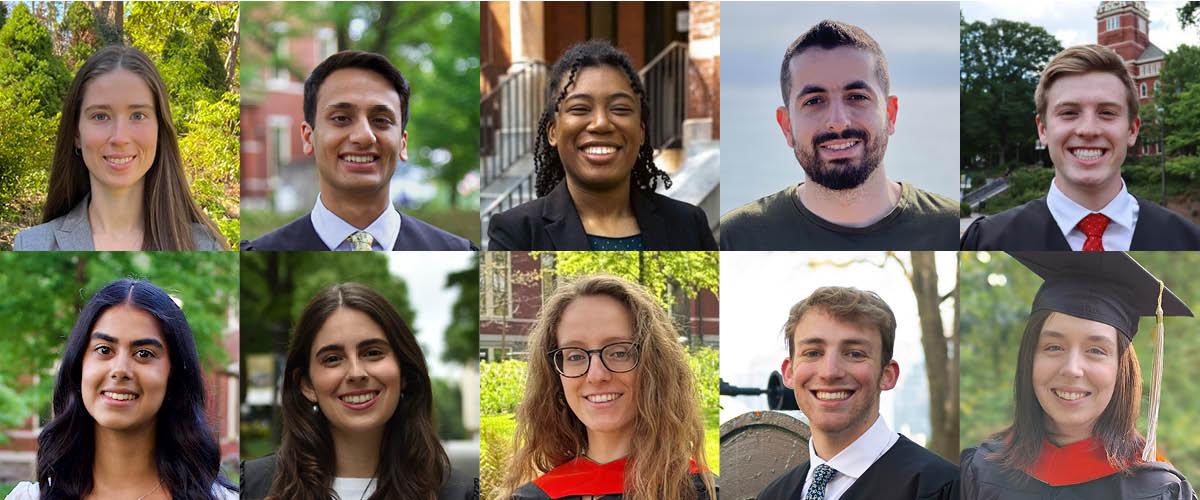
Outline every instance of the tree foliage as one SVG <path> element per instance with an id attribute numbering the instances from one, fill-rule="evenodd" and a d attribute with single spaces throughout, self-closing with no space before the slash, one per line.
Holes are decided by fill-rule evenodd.
<path id="1" fill-rule="evenodd" d="M 69 84 L 70 74 L 60 58 L 56 57 L 50 30 L 36 18 L 25 4 L 17 4 L 0 33 L 0 90 L 21 102 L 32 102 L 43 116 L 53 116 L 60 110 L 62 96 Z"/>
<path id="2" fill-rule="evenodd" d="M 446 288 L 456 288 L 459 294 L 451 310 L 451 321 L 444 333 L 446 348 L 443 354 L 444 361 L 466 364 L 474 362 L 479 357 L 479 261 L 476 253 L 469 268 L 447 275 Z"/>
<path id="3" fill-rule="evenodd" d="M 640 284 L 666 309 L 675 303 L 674 291 L 678 291 L 693 299 L 700 290 L 709 290 L 716 294 L 719 289 L 719 265 L 718 252 L 691 251 L 687 252 L 646 251 L 640 252 L 600 252 L 567 251 L 556 253 L 555 274 L 566 277 L 603 273 L 618 276 Z M 539 252 L 532 252 L 536 257 Z"/>

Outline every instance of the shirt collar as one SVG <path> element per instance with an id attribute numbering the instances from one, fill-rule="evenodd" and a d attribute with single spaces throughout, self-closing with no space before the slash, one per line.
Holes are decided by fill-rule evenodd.
<path id="1" fill-rule="evenodd" d="M 877 415 L 874 424 L 856 440 L 828 461 L 822 459 L 815 453 L 815 449 L 811 438 L 809 442 L 810 474 L 818 465 L 827 464 L 840 474 L 857 479 L 892 446 L 895 434 L 881 416 Z"/>
<path id="2" fill-rule="evenodd" d="M 1083 218 L 1093 212 L 1070 199 L 1057 186 L 1053 180 L 1046 199 L 1049 211 L 1065 237 Z M 1108 217 L 1114 223 L 1123 227 L 1132 232 L 1134 227 L 1137 205 L 1136 199 L 1128 193 L 1123 178 L 1121 188 L 1115 197 L 1104 207 L 1097 212 Z"/>
<path id="3" fill-rule="evenodd" d="M 319 193 L 310 217 L 314 228 L 323 243 L 331 250 L 335 250 L 345 242 L 348 237 L 359 230 L 326 208 Z M 379 247 L 384 250 L 390 250 L 394 247 L 400 231 L 402 219 L 398 211 L 389 203 L 386 209 L 369 225 L 364 230 L 372 236 Z"/>

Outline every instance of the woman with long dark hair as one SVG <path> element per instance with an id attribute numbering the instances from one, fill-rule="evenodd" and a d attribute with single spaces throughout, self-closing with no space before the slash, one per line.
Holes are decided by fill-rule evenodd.
<path id="1" fill-rule="evenodd" d="M 377 500 L 463 500 L 471 492 L 464 479 L 452 476 L 449 461 L 435 430 L 431 384 L 423 355 L 410 329 L 387 299 L 364 285 L 349 283 L 328 287 L 317 294 L 303 310 L 289 345 L 282 390 L 283 434 L 278 454 L 243 464 L 244 498 L 282 500 L 372 499 Z"/>
<path id="2" fill-rule="evenodd" d="M 646 90 L 626 54 L 605 41 L 593 40 L 574 45 L 552 66 L 545 95 L 546 105 L 539 121 L 534 152 L 537 199 L 492 217 L 488 227 L 488 250 L 714 250 L 718 248 L 704 212 L 695 206 L 654 193 L 660 182 L 669 189 L 672 179 L 655 165 L 653 149 L 647 139 L 650 116 Z"/>
<path id="3" fill-rule="evenodd" d="M 155 65 L 137 48 L 115 45 L 98 50 L 79 68 L 65 98 L 50 171 L 49 190 L 43 210 L 43 224 L 19 232 L 14 242 L 14 250 L 221 250 L 229 248 L 224 238 L 191 197 L 165 85 Z"/>
<path id="4" fill-rule="evenodd" d="M 1162 340 L 1162 316 L 1192 316 L 1186 304 L 1124 252 L 1034 252 L 1013 254 L 1016 259 L 1046 280 L 1038 291 L 1020 344 L 1014 388 L 1014 423 L 976 448 L 964 450 L 961 463 L 963 499 L 974 500 L 1088 499 L 1093 500 L 1142 498 L 1194 500 L 1195 494 L 1188 481 L 1156 452 L 1158 384 L 1153 384 L 1147 438 L 1136 430 L 1142 391 L 1142 377 L 1132 341 L 1140 317 L 1158 315 L 1157 339 Z M 1156 357 L 1156 372 L 1161 373 L 1161 354 Z"/>
<path id="5" fill-rule="evenodd" d="M 38 436 L 37 483 L 20 483 L 8 497 L 12 499 L 98 499 L 125 498 L 145 500 L 182 499 L 238 499 L 237 490 L 220 475 L 220 451 L 205 418 L 205 388 L 193 336 L 182 310 L 162 289 L 146 281 L 123 279 L 105 285 L 87 302 L 67 340 L 53 394 L 53 417 Z"/>

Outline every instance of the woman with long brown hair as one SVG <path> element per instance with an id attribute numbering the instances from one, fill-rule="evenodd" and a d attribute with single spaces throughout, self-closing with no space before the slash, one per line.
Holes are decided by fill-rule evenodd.
<path id="1" fill-rule="evenodd" d="M 516 451 L 505 478 L 501 499 L 596 498 L 614 496 L 631 500 L 716 499 L 715 477 L 707 470 L 704 448 L 704 433 L 695 382 L 677 333 L 665 310 L 639 285 L 612 276 L 590 276 L 562 285 L 544 305 L 530 334 L 528 373 L 524 397 L 517 410 L 514 443 Z"/>
<path id="2" fill-rule="evenodd" d="M 1132 342 L 1140 316 L 1159 316 L 1157 338 L 1162 341 L 1162 316 L 1192 316 L 1186 304 L 1124 252 L 1015 252 L 1014 258 L 1046 280 L 1037 293 L 1019 350 L 1014 388 L 1014 423 L 976 448 L 964 450 L 961 463 L 963 498 L 969 500 L 1016 499 L 1109 499 L 1142 498 L 1193 500 L 1196 496 L 1187 480 L 1155 451 L 1158 385 L 1154 383 L 1147 437 L 1136 430 L 1142 391 L 1142 377 Z M 1156 372 L 1161 368 L 1161 355 L 1156 357 Z"/>
<path id="3" fill-rule="evenodd" d="M 43 224 L 19 232 L 14 242 L 14 250 L 220 250 L 229 248 L 224 238 L 191 197 L 164 82 L 153 63 L 137 48 L 115 45 L 98 50 L 78 70 L 65 98 L 50 173 L 48 197 L 43 208 Z"/>
<path id="4" fill-rule="evenodd" d="M 438 438 L 434 422 L 432 389 L 424 357 L 412 333 L 393 306 L 380 294 L 361 284 L 347 283 L 325 288 L 311 300 L 302 313 L 289 346 L 282 390 L 283 436 L 278 454 L 243 464 L 243 498 L 266 498 L 274 500 L 327 500 L 331 498 L 385 500 L 464 500 L 471 492 L 464 478 L 452 477 L 449 460 Z"/>

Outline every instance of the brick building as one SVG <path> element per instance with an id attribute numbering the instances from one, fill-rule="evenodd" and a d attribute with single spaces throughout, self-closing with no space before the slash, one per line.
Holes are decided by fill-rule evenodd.
<path id="1" fill-rule="evenodd" d="M 1149 28 L 1149 12 L 1144 1 L 1102 1 L 1096 11 L 1097 33 L 1097 43 L 1113 49 L 1125 60 L 1129 67 L 1139 99 L 1139 105 L 1144 106 L 1151 102 L 1158 88 L 1158 78 L 1164 66 L 1165 53 L 1150 41 Z M 1159 144 L 1139 139 L 1138 153 L 1157 155 Z"/>

